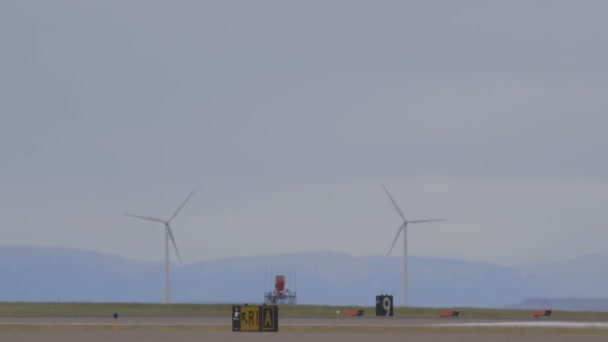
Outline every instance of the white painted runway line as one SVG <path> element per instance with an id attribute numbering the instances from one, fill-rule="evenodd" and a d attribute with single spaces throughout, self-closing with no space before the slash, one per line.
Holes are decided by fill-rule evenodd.
<path id="1" fill-rule="evenodd" d="M 0 322 L 0 326 L 114 326 L 114 323 L 101 323 L 89 322 L 85 323 L 81 322 L 31 322 L 27 323 L 9 322 Z M 231 326 L 230 324 L 214 323 L 155 323 L 119 323 L 118 326 L 184 326 Z"/>
<path id="2" fill-rule="evenodd" d="M 585 328 L 608 329 L 608 322 L 582 322 L 560 321 L 554 321 L 532 322 L 525 321 L 523 322 L 491 322 L 469 323 L 455 323 L 433 324 L 429 326 L 448 327 L 505 327 L 528 328 L 578 328 L 582 329 Z"/>

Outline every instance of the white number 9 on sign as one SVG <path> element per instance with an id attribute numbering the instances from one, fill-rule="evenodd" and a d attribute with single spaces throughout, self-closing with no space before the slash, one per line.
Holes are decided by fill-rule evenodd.
<path id="1" fill-rule="evenodd" d="M 382 303 L 384 311 L 385 310 L 387 318 L 390 314 L 390 311 L 392 303 L 389 297 L 384 297 Z"/>

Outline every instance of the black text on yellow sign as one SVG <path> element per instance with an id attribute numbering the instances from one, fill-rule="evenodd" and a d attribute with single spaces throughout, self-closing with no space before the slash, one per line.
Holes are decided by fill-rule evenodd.
<path id="1" fill-rule="evenodd" d="M 240 328 L 241 331 L 258 331 L 260 326 L 259 321 L 259 307 L 255 306 L 247 307 L 249 306 L 241 307 Z"/>
<path id="2" fill-rule="evenodd" d="M 247 332 L 256 331 L 265 331 L 274 332 L 278 331 L 278 306 L 233 306 L 232 313 L 233 331 L 243 331 Z"/>

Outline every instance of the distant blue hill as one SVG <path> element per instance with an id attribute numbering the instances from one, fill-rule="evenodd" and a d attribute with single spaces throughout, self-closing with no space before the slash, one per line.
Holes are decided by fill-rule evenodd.
<path id="1" fill-rule="evenodd" d="M 507 306 L 507 308 L 520 309 L 549 309 L 554 310 L 577 311 L 597 311 L 608 312 L 608 299 L 604 298 L 582 298 L 534 298 L 528 299 L 520 303 Z"/>
<path id="2" fill-rule="evenodd" d="M 308 304 L 355 305 L 373 305 L 376 294 L 394 294 L 396 304 L 401 303 L 401 258 L 373 256 L 357 257 L 335 252 L 317 251 L 305 253 L 220 259 L 187 265 L 172 265 L 172 301 L 177 302 L 202 303 L 222 303 L 262 302 L 264 290 L 272 287 L 272 274 L 283 274 L 287 276 L 287 287 L 298 292 L 298 303 Z M 138 261 L 78 249 L 0 246 L 0 301 L 65 301 L 160 302 L 163 297 L 163 264 Z M 577 272 L 578 279 L 569 278 L 565 272 L 554 272 L 560 265 L 537 265 L 523 271 L 488 263 L 475 263 L 449 259 L 411 256 L 410 261 L 410 304 L 416 306 L 443 306 L 501 307 L 533 298 L 560 297 L 566 288 L 568 294 L 577 294 L 577 284 L 581 284 L 581 295 L 591 287 L 584 279 L 602 280 L 596 268 L 587 269 L 593 274 L 585 275 L 584 268 L 570 264 L 577 260 L 563 261 Z M 601 290 L 600 284 L 594 288 L 594 295 L 608 297 L 608 289 Z M 602 269 L 605 279 L 608 274 Z"/>

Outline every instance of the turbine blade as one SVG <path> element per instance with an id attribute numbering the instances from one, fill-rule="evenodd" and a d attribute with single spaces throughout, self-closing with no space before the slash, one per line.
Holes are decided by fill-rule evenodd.
<path id="1" fill-rule="evenodd" d="M 405 223 L 407 220 L 401 209 L 399 207 L 396 202 L 387 189 L 386 186 L 383 185 L 384 190 L 394 206 L 397 211 Z"/>
<path id="2" fill-rule="evenodd" d="M 193 190 L 186 199 L 177 209 L 174 213 L 167 221 L 168 222 L 169 222 L 176 217 L 181 210 L 184 206 L 190 199 L 193 195 L 195 191 L 196 190 Z"/>
<path id="3" fill-rule="evenodd" d="M 421 223 L 432 222 L 447 221 L 446 219 L 426 219 L 422 220 L 412 220 L 407 222 L 410 223 L 414 223 L 412 224 Z"/>
<path id="4" fill-rule="evenodd" d="M 154 217 L 144 216 L 125 213 L 126 216 L 128 216 L 145 220 L 157 222 L 164 223 L 166 222 L 162 220 L 162 219 Z"/>
<path id="5" fill-rule="evenodd" d="M 406 225 L 405 221 L 399 228 L 396 235 L 388 252 L 387 255 L 388 256 L 390 255 L 400 235 L 400 234 L 404 229 Z"/>
<path id="6" fill-rule="evenodd" d="M 168 230 L 169 236 L 174 247 L 177 255 L 181 265 L 182 262 L 181 257 L 178 249 L 173 235 L 172 230 L 169 224 L 167 222 L 166 225 L 166 229 Z"/>

